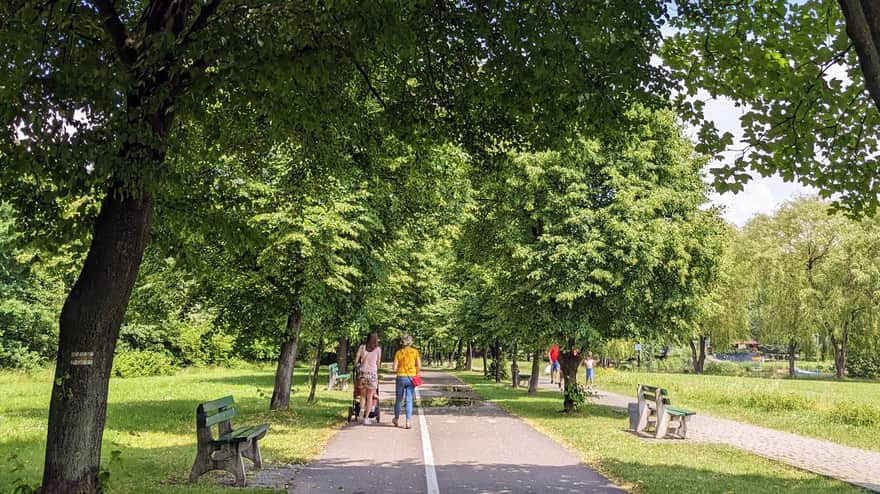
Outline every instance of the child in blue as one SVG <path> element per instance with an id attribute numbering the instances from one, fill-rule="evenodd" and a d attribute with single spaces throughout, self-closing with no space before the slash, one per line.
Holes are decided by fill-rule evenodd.
<path id="1" fill-rule="evenodd" d="M 593 357 L 592 352 L 588 352 L 587 356 L 584 360 L 584 364 L 586 367 L 586 383 L 588 388 L 592 388 L 594 383 L 594 368 L 596 362 Z"/>

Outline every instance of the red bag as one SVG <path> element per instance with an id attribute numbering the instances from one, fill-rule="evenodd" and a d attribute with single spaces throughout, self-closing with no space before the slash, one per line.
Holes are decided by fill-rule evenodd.
<path id="1" fill-rule="evenodd" d="M 413 385 L 417 387 L 422 385 L 424 383 L 423 382 L 422 378 L 418 375 L 415 376 L 411 378 Z"/>

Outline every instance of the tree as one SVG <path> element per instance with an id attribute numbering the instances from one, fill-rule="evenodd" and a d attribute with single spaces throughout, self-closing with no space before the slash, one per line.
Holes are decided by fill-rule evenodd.
<path id="1" fill-rule="evenodd" d="M 559 342 L 563 348 L 561 362 L 566 389 L 564 404 L 566 411 L 572 411 L 579 395 L 576 385 L 579 352 L 608 338 L 624 336 L 682 334 L 695 318 L 698 300 L 714 276 L 720 251 L 717 213 L 698 209 L 707 193 L 698 173 L 702 163 L 694 157 L 690 144 L 682 137 L 671 113 L 631 109 L 626 115 L 628 127 L 609 142 L 586 139 L 573 140 L 566 148 L 554 152 L 514 154 L 495 176 L 486 178 L 475 194 L 485 209 L 477 214 L 469 227 L 472 259 L 491 274 L 485 282 L 505 326 L 532 330 L 531 339 Z M 521 324 L 524 315 L 540 313 L 541 323 Z"/>
<path id="2" fill-rule="evenodd" d="M 744 130 L 743 145 L 734 161 L 713 169 L 719 190 L 739 190 L 750 177 L 749 168 L 766 177 L 778 172 L 786 181 L 796 180 L 818 188 L 823 197 L 833 197 L 839 205 L 856 213 L 876 211 L 880 194 L 880 184 L 875 179 L 880 169 L 876 151 L 880 134 L 880 57 L 878 51 L 880 9 L 875 2 L 863 0 L 809 0 L 795 3 L 766 0 L 742 2 L 712 2 L 684 0 L 678 2 L 679 15 L 673 18 L 674 35 L 664 44 L 663 58 L 673 77 L 682 81 L 683 89 L 676 99 L 680 108 L 702 126 L 700 137 L 705 150 L 719 151 L 733 144 L 733 135 L 719 135 L 714 125 L 702 117 L 706 98 L 728 98 L 743 110 L 740 121 Z"/>
<path id="3" fill-rule="evenodd" d="M 571 123 L 582 122 L 597 128 L 613 120 L 631 99 L 651 99 L 664 92 L 660 70 L 649 63 L 660 39 L 659 22 L 666 10 L 663 2 L 584 5 L 580 2 L 554 2 L 549 11 L 512 2 L 478 7 L 468 3 L 427 2 L 402 7 L 396 2 L 336 2 L 311 5 L 267 0 L 262 2 L 141 0 L 78 2 L 15 0 L 1 6 L 0 56 L 5 70 L 0 83 L 0 116 L 8 132 L 0 144 L 0 191 L 28 215 L 28 231 L 45 233 L 57 240 L 90 237 L 90 247 L 80 275 L 61 309 L 56 384 L 50 406 L 43 488 L 47 492 L 96 491 L 109 374 L 119 329 L 152 227 L 156 201 L 181 184 L 181 162 L 167 159 L 188 146 L 199 144 L 218 156 L 236 145 L 252 149 L 296 129 L 319 129 L 327 116 L 342 115 L 334 97 L 355 83 L 363 97 L 380 103 L 387 133 L 405 136 L 445 134 L 470 143 L 500 140 L 523 143 L 554 138 Z M 75 214 L 61 215 L 62 205 L 77 204 Z M 194 127 L 207 138 L 195 143 L 190 138 Z M 302 94 L 323 93 L 325 98 L 305 100 Z M 75 351 L 92 359 L 73 359 Z"/>
<path id="4" fill-rule="evenodd" d="M 739 239 L 739 233 L 728 224 L 719 235 L 723 251 L 718 265 L 716 277 L 711 283 L 699 306 L 699 314 L 695 322 L 694 334 L 690 341 L 694 373 L 702 373 L 705 361 L 707 341 L 711 340 L 713 347 L 717 348 L 729 346 L 734 340 L 748 335 L 749 328 L 748 319 L 748 309 L 751 284 L 747 267 L 749 258 Z"/>

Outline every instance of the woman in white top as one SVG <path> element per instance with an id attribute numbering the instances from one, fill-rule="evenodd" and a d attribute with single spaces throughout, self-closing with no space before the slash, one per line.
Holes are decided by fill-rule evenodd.
<path id="1" fill-rule="evenodd" d="M 376 331 L 369 333 L 365 344 L 360 346 L 356 355 L 355 362 L 356 367 L 360 363 L 359 383 L 361 388 L 359 399 L 360 409 L 363 414 L 363 420 L 364 424 L 370 424 L 369 414 L 373 407 L 373 394 L 378 388 L 378 369 L 381 358 L 381 347 L 378 346 L 379 341 Z"/>

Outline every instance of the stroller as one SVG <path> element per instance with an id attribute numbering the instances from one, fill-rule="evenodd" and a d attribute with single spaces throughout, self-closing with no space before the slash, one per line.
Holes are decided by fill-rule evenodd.
<path id="1" fill-rule="evenodd" d="M 355 369 L 353 392 L 353 402 L 348 411 L 348 422 L 351 422 L 357 419 L 361 416 L 361 409 L 360 400 L 361 392 L 368 391 L 361 385 L 360 376 L 360 365 Z M 368 417 L 378 423 L 380 422 L 380 414 L 378 388 L 373 391 L 373 409 L 369 412 Z"/>

